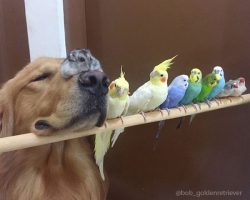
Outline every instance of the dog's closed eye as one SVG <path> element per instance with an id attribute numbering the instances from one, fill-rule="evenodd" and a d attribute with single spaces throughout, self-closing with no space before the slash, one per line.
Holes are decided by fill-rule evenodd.
<path id="1" fill-rule="evenodd" d="M 34 78 L 31 82 L 41 81 L 47 79 L 50 75 L 50 73 L 44 73 Z"/>

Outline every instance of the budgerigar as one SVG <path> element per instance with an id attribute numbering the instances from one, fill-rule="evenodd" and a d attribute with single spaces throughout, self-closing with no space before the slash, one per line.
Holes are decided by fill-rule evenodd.
<path id="1" fill-rule="evenodd" d="M 107 119 L 110 119 L 119 117 L 126 114 L 128 108 L 129 98 L 128 93 L 129 95 L 129 84 L 124 77 L 124 74 L 121 69 L 121 73 L 120 77 L 110 83 L 109 87 L 108 98 Z M 104 181 L 105 177 L 103 171 L 104 157 L 110 145 L 110 140 L 112 133 L 111 129 L 110 131 L 106 131 L 102 133 L 96 134 L 95 141 L 95 156 L 96 162 L 99 167 L 100 172 L 103 179 Z"/>
<path id="2" fill-rule="evenodd" d="M 151 111 L 157 108 L 166 100 L 168 93 L 168 84 L 167 86 L 168 75 L 167 70 L 170 66 L 175 57 L 172 58 L 167 60 L 154 67 L 153 71 L 150 74 L 150 80 L 137 89 L 130 98 L 129 108 L 128 111 L 128 115 L 137 114 L 135 113 Z"/>
<path id="3" fill-rule="evenodd" d="M 211 91 L 207 97 L 207 100 L 211 100 L 215 98 L 221 91 L 224 88 L 225 84 L 224 72 L 222 68 L 222 67 L 219 66 L 215 66 L 213 70 L 213 73 L 218 74 L 220 77 L 220 79 L 217 84 Z"/>
<path id="4" fill-rule="evenodd" d="M 218 83 L 218 82 L 221 78 L 220 75 L 213 73 L 211 73 L 206 76 L 206 77 L 202 79 L 202 86 L 200 94 L 194 99 L 194 102 L 204 102 L 212 90 Z"/>
<path id="5" fill-rule="evenodd" d="M 184 97 L 183 98 L 180 102 L 179 104 L 181 105 L 185 105 L 192 104 L 193 100 L 200 94 L 202 86 L 201 82 L 202 78 L 202 74 L 201 70 L 195 68 L 191 70 L 191 73 L 189 79 L 189 84 Z M 184 117 L 183 116 L 180 120 L 179 124 L 178 124 L 177 128 L 180 128 L 184 119 Z"/>
<path id="6" fill-rule="evenodd" d="M 208 103 L 207 99 L 208 96 L 212 90 L 218 83 L 221 78 L 222 77 L 218 74 L 212 72 L 212 73 L 209 74 L 202 79 L 202 86 L 200 94 L 192 101 L 196 103 L 202 102 L 206 102 L 210 107 L 209 101 Z M 191 115 L 189 124 L 191 124 L 195 116 L 195 114 L 193 115 Z"/>
<path id="7" fill-rule="evenodd" d="M 191 70 L 191 72 L 189 80 L 189 84 L 184 97 L 183 98 L 180 102 L 181 105 L 186 105 L 191 104 L 196 97 L 200 94 L 202 86 L 201 82 L 202 80 L 202 73 L 199 69 L 195 68 Z"/>
<path id="8" fill-rule="evenodd" d="M 166 99 L 160 106 L 161 109 L 168 109 L 176 107 L 183 98 L 188 87 L 188 81 L 189 79 L 187 75 L 180 75 L 173 79 L 173 80 L 169 86 L 168 89 L 168 95 Z M 159 139 L 160 134 L 161 130 L 164 126 L 165 121 L 160 121 L 159 123 L 159 127 L 156 135 L 156 139 Z"/>
<path id="9" fill-rule="evenodd" d="M 181 75 L 174 78 L 174 79 L 171 83 L 168 88 L 168 95 L 166 99 L 160 106 L 161 109 L 167 109 L 176 107 L 183 98 L 188 87 L 188 81 L 189 79 L 187 75 Z"/>

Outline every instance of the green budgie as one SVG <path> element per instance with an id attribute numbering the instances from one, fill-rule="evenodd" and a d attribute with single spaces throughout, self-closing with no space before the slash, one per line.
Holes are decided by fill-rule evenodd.
<path id="1" fill-rule="evenodd" d="M 221 77 L 220 75 L 212 72 L 213 73 L 208 74 L 203 80 L 202 78 L 202 86 L 200 94 L 194 99 L 194 102 L 197 103 L 202 102 L 206 102 L 210 108 L 209 100 L 208 102 L 207 98 L 208 96 L 212 90 L 218 83 L 220 81 Z M 191 115 L 189 124 L 190 123 L 191 124 L 195 116 L 196 115 Z"/>
<path id="2" fill-rule="evenodd" d="M 220 75 L 213 73 L 208 74 L 203 80 L 202 78 L 202 86 L 200 94 L 194 99 L 194 102 L 203 102 L 205 101 L 207 97 L 215 86 L 216 86 L 218 82 L 221 78 Z"/>

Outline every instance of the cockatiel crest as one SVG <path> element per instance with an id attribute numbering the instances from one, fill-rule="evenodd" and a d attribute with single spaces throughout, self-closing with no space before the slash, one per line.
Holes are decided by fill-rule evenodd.
<path id="1" fill-rule="evenodd" d="M 167 71 L 173 63 L 172 61 L 177 57 L 177 55 L 175 56 L 174 57 L 164 61 L 158 65 L 154 67 L 154 70 L 152 71 L 158 71 L 159 72 L 163 71 Z"/>
<path id="2" fill-rule="evenodd" d="M 177 57 L 178 56 L 174 56 L 174 57 L 164 61 L 158 65 L 154 67 L 153 71 L 150 74 L 150 80 L 152 84 L 156 85 L 163 84 L 161 83 L 166 84 L 167 84 L 168 76 L 167 70 L 168 70 L 173 63 L 172 61 L 173 61 L 175 57 Z"/>
<path id="3" fill-rule="evenodd" d="M 127 80 L 125 78 L 125 74 L 122 69 L 122 66 L 121 69 L 120 77 L 111 82 L 111 84 L 109 86 L 109 95 L 113 98 L 123 98 L 123 97 L 125 98 L 129 93 L 129 84 Z"/>

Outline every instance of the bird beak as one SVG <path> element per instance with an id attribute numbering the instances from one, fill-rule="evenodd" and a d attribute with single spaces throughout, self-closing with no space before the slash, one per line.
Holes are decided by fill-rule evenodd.
<path id="1" fill-rule="evenodd" d="M 218 82 L 219 81 L 220 81 L 222 77 L 218 74 L 215 75 L 215 76 Z"/>
<path id="2" fill-rule="evenodd" d="M 236 83 L 233 84 L 234 88 L 238 88 L 238 84 Z"/>
<path id="3" fill-rule="evenodd" d="M 124 89 L 120 88 L 118 88 L 117 93 L 118 98 L 119 97 L 123 96 L 124 92 Z"/>
<path id="4" fill-rule="evenodd" d="M 199 81 L 199 77 L 196 75 L 191 74 L 190 78 L 191 82 L 194 82 L 195 83 Z"/>

